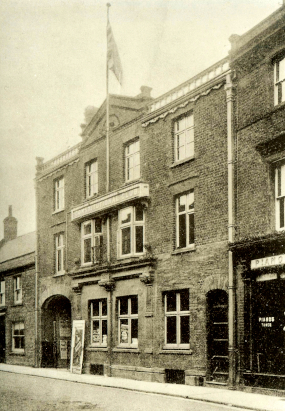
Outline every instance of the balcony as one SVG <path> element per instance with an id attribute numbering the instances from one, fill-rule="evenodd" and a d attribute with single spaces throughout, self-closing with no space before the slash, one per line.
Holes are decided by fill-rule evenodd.
<path id="1" fill-rule="evenodd" d="M 117 208 L 121 205 L 125 203 L 139 199 L 149 198 L 149 185 L 144 183 L 137 183 L 118 190 L 114 191 L 95 199 L 91 200 L 80 205 L 76 207 L 71 210 L 71 221 L 76 222 L 84 219 L 89 216 L 94 216 L 110 210 Z"/>

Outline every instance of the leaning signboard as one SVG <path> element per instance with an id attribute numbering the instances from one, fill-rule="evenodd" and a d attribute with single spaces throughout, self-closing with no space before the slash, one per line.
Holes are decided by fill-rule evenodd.
<path id="1" fill-rule="evenodd" d="M 72 335 L 71 358 L 70 368 L 72 373 L 74 373 L 81 374 L 82 370 L 83 359 L 84 345 L 85 324 L 85 320 L 73 320 Z"/>

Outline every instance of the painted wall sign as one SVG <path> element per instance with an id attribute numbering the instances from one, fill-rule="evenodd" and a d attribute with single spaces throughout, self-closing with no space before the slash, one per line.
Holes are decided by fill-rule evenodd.
<path id="1" fill-rule="evenodd" d="M 258 269 L 273 266 L 284 265 L 285 263 L 285 254 L 280 255 L 272 256 L 271 256 L 259 259 L 251 260 L 251 269 Z"/>

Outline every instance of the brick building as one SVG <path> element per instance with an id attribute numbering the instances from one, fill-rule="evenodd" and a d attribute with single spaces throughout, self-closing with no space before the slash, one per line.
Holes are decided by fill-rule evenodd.
<path id="1" fill-rule="evenodd" d="M 9 206 L 9 216 L 4 219 L 4 237 L 1 242 L 0 251 L 0 362 L 5 362 L 11 364 L 35 366 L 35 252 L 36 236 L 34 232 L 17 237 L 17 222 L 16 218 L 12 216 L 12 206 Z"/>
<path id="2" fill-rule="evenodd" d="M 234 256 L 235 286 L 237 290 L 237 383 L 250 387 L 259 387 L 281 389 L 285 388 L 285 262 L 284 246 L 285 242 L 284 206 L 285 190 L 285 26 L 285 7 L 283 6 L 243 36 L 231 36 L 232 50 L 230 54 L 231 69 L 235 72 L 236 92 L 235 100 L 236 112 L 236 156 L 235 160 L 236 170 L 235 176 L 236 192 L 236 231 L 235 238 L 230 248 Z"/>
<path id="3" fill-rule="evenodd" d="M 81 143 L 48 162 L 38 159 L 36 179 L 38 254 L 38 317 L 39 365 L 61 367 L 68 366 L 72 320 L 85 320 L 84 372 L 152 381 L 194 384 L 221 384 L 249 389 L 253 386 L 284 389 L 284 254 L 284 195 L 285 191 L 284 136 L 285 65 L 284 60 L 284 6 L 244 35 L 231 37 L 232 48 L 229 58 L 221 61 L 154 101 L 147 86 L 135 97 L 110 95 L 110 137 L 106 145 L 106 102 L 98 109 L 87 108 Z"/>
<path id="4" fill-rule="evenodd" d="M 71 319 L 85 320 L 86 328 L 84 358 L 84 372 L 154 381 L 193 384 L 227 382 L 229 369 L 228 342 L 228 201 L 227 189 L 228 169 L 228 138 L 232 124 L 231 100 L 228 96 L 231 86 L 228 60 L 224 59 L 180 86 L 155 100 L 151 100 L 149 87 L 142 87 L 138 97 L 110 96 L 110 126 L 109 161 L 106 162 L 106 103 L 92 114 L 83 128 L 82 143 L 46 163 L 38 159 L 36 181 L 37 211 L 40 327 L 38 339 L 41 343 L 41 366 L 67 366 L 69 355 L 65 353 L 71 337 Z"/>

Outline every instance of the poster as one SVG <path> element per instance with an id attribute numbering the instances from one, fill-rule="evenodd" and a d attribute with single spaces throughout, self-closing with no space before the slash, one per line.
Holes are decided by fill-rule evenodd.
<path id="1" fill-rule="evenodd" d="M 85 320 L 73 320 L 72 334 L 71 357 L 71 363 L 70 368 L 73 373 L 81 374 L 82 370 L 83 359 L 84 347 L 85 323 Z"/>

